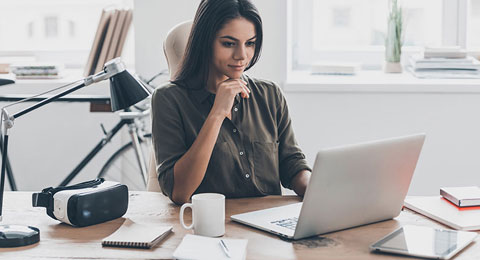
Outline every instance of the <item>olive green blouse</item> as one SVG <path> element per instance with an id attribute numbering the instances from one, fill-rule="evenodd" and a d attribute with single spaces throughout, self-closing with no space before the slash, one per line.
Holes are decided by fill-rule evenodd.
<path id="1" fill-rule="evenodd" d="M 286 101 L 280 89 L 275 83 L 244 76 L 248 86 L 251 90 L 250 98 L 242 98 L 237 94 L 232 109 L 231 120 L 226 117 L 223 122 L 203 180 L 200 185 L 194 193 L 214 192 L 224 194 L 227 198 L 244 197 L 281 194 L 280 182 L 285 187 L 289 188 L 293 177 L 302 170 L 310 170 L 304 156 L 295 139 Z M 174 165 L 189 149 L 198 135 L 214 103 L 215 95 L 200 86 L 195 86 L 191 84 L 187 87 L 169 83 L 154 92 L 152 100 L 152 131 L 154 148 L 157 162 L 157 168 L 158 180 L 163 193 L 171 198 L 174 181 Z"/>

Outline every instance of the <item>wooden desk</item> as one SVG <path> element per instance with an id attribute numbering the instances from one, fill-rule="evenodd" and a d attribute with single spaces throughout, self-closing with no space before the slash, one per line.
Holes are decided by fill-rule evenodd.
<path id="1" fill-rule="evenodd" d="M 154 225 L 173 225 L 174 233 L 154 248 L 149 250 L 105 247 L 101 247 L 101 240 L 115 231 L 123 223 L 123 218 L 85 228 L 75 228 L 58 222 L 47 216 L 44 208 L 31 208 L 31 192 L 5 192 L 3 218 L 3 224 L 19 224 L 35 226 L 40 229 L 41 243 L 25 247 L 0 249 L 0 259 L 7 259 L 168 259 L 172 258 L 172 254 L 184 235 L 191 232 L 183 229 L 179 223 L 179 207 L 171 203 L 168 198 L 159 193 L 145 192 L 131 192 L 129 209 L 125 216 L 142 223 L 150 223 Z M 299 201 L 297 197 L 268 196 L 268 197 L 243 199 L 231 199 L 226 201 L 226 237 L 248 239 L 247 259 L 398 259 L 402 257 L 371 253 L 368 248 L 371 244 L 400 226 L 406 224 L 425 225 L 439 227 L 446 227 L 405 209 L 396 219 L 378 223 L 293 242 L 283 240 L 273 235 L 230 221 L 230 215 L 275 206 L 285 205 Z M 480 244 L 478 239 L 471 245 L 454 259 L 480 259 Z M 187 223 L 191 221 L 186 219 Z"/>

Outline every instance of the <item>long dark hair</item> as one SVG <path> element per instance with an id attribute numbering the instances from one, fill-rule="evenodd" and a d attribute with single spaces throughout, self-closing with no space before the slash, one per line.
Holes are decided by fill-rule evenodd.
<path id="1" fill-rule="evenodd" d="M 189 80 L 194 80 L 203 84 L 199 85 L 204 88 L 208 79 L 210 62 L 212 62 L 212 53 L 213 45 L 217 32 L 227 23 L 234 18 L 243 17 L 254 24 L 256 32 L 255 50 L 252 58 L 245 70 L 251 68 L 257 61 L 260 55 L 263 37 L 262 25 L 262 21 L 258 11 L 254 5 L 248 0 L 201 0 L 195 16 L 183 59 L 179 70 L 173 82 L 186 87 Z"/>

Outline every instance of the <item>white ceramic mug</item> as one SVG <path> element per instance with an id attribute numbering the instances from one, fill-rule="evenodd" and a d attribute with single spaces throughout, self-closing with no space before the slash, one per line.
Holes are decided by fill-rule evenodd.
<path id="1" fill-rule="evenodd" d="M 193 229 L 195 235 L 199 235 L 213 237 L 223 236 L 225 232 L 225 197 L 223 194 L 213 193 L 204 193 L 200 194 L 192 195 L 192 203 L 187 203 L 183 204 L 180 210 L 180 221 L 182 226 L 186 229 Z M 192 223 L 190 226 L 186 226 L 184 222 L 184 210 L 189 206 L 192 210 Z"/>

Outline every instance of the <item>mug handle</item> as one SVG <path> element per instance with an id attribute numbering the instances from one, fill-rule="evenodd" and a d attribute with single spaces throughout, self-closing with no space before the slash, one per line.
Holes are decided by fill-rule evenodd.
<path id="1" fill-rule="evenodd" d="M 188 230 L 188 229 L 192 229 L 194 225 L 193 220 L 193 208 L 191 203 L 185 203 L 181 206 L 180 213 L 180 222 L 183 227 Z M 190 226 L 186 226 L 184 222 L 184 210 L 188 207 L 190 207 L 192 210 L 192 224 Z"/>

